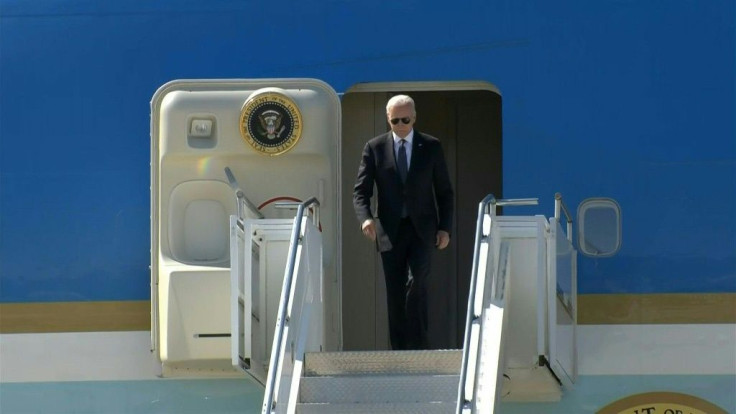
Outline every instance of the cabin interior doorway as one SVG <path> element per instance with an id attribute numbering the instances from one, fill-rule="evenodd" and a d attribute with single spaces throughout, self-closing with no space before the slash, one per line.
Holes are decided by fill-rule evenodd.
<path id="1" fill-rule="evenodd" d="M 352 193 L 363 147 L 370 138 L 389 130 L 385 114 L 385 106 L 389 98 L 398 94 L 408 94 L 415 100 L 417 115 L 416 129 L 439 138 L 442 143 L 455 193 L 454 231 L 447 249 L 435 252 L 429 286 L 429 345 L 435 349 L 462 348 L 478 204 L 488 192 L 502 198 L 502 118 L 500 93 L 491 83 L 483 82 L 359 83 L 348 90 L 342 98 L 341 187 L 342 237 L 342 317 L 343 349 L 348 350 L 377 350 L 390 349 L 385 292 L 380 256 L 372 243 L 363 237 L 352 206 Z"/>

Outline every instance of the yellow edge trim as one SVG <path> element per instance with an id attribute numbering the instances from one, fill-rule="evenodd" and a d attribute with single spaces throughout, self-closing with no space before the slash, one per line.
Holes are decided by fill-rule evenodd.
<path id="1" fill-rule="evenodd" d="M 686 293 L 664 293 L 660 294 L 590 294 L 578 296 L 578 325 L 621 324 L 736 324 L 736 293 L 698 293 L 694 294 Z"/>
<path id="2" fill-rule="evenodd" d="M 624 324 L 628 325 L 649 324 L 736 324 L 736 293 L 722 293 L 668 294 L 587 294 L 578 296 L 578 324 L 587 325 Z M 0 303 L 0 333 L 96 332 L 101 331 L 133 331 L 150 330 L 150 301 L 106 301 L 100 302 Z"/>
<path id="3" fill-rule="evenodd" d="M 36 333 L 69 332 L 128 331 L 150 330 L 150 301 L 144 301 L 69 302 L 29 303 L 0 303 L 0 333 Z"/>

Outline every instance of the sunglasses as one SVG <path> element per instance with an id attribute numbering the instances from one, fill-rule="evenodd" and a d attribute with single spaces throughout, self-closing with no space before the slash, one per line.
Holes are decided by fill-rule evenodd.
<path id="1" fill-rule="evenodd" d="M 404 124 L 408 124 L 411 122 L 411 118 L 409 117 L 404 117 L 402 118 L 394 118 L 390 120 L 391 124 L 396 125 L 401 121 Z"/>

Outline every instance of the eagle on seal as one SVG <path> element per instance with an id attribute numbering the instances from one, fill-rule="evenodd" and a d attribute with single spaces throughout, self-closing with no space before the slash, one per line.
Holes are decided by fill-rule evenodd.
<path id="1" fill-rule="evenodd" d="M 283 114 L 275 110 L 270 109 L 263 112 L 258 116 L 261 126 L 261 134 L 264 135 L 271 140 L 281 137 L 286 127 L 282 125 Z"/>

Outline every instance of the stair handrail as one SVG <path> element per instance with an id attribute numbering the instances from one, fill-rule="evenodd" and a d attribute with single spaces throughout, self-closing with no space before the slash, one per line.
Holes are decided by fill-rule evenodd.
<path id="1" fill-rule="evenodd" d="M 287 310 L 291 308 L 290 300 L 293 296 L 291 290 L 295 283 L 294 277 L 297 249 L 300 242 L 300 234 L 305 211 L 312 207 L 312 215 L 313 223 L 317 226 L 319 222 L 319 209 L 320 203 L 315 196 L 299 204 L 295 217 L 290 242 L 286 268 L 279 305 L 268 373 L 262 411 L 264 413 L 274 413 L 276 400 L 274 394 L 276 390 L 277 376 L 283 363 L 280 353 L 284 339 L 284 331 L 289 321 Z"/>
<path id="2" fill-rule="evenodd" d="M 498 206 L 513 206 L 538 205 L 538 198 L 509 199 L 497 200 L 493 194 L 488 194 L 483 198 L 478 207 L 471 277 L 463 347 L 463 353 L 458 390 L 456 413 L 460 414 L 472 406 L 473 401 L 465 399 L 466 394 L 465 389 L 467 380 L 470 376 L 474 377 L 476 373 L 476 367 L 468 367 L 472 345 L 471 340 L 471 332 L 473 324 L 482 325 L 481 317 L 482 307 L 480 312 L 475 312 L 476 295 L 485 293 L 477 291 L 478 277 L 486 277 L 478 275 L 480 259 L 481 244 L 489 240 L 493 221 L 496 216 L 496 210 Z M 488 225 L 484 225 L 486 214 L 490 215 Z M 496 286 L 496 281 L 492 280 L 490 286 Z M 497 277 L 494 271 L 493 278 Z"/>
<path id="3" fill-rule="evenodd" d="M 555 197 L 555 212 L 554 216 L 556 221 L 559 222 L 560 220 L 560 210 L 565 213 L 566 219 L 566 235 L 568 240 L 572 243 L 572 228 L 573 220 L 569 211 L 567 207 L 562 198 L 561 193 L 557 192 L 554 197 Z"/>
<path id="4" fill-rule="evenodd" d="M 247 209 L 256 218 L 262 219 L 265 217 L 245 195 L 244 191 L 240 187 L 231 170 L 229 167 L 225 167 L 224 170 L 231 188 L 235 193 L 236 199 L 237 201 L 238 217 L 241 222 L 245 219 L 245 210 Z"/>
<path id="5" fill-rule="evenodd" d="M 495 217 L 495 208 L 497 201 L 493 194 L 487 194 L 479 204 L 476 225 L 474 248 L 468 304 L 463 345 L 463 353 L 458 390 L 457 413 L 462 413 L 463 409 L 469 402 L 465 400 L 465 386 L 469 368 L 468 366 L 471 342 L 471 327 L 473 323 L 477 318 L 474 314 L 474 299 L 476 295 L 476 289 L 480 256 L 480 250 L 483 239 L 487 236 L 484 231 L 485 213 L 489 210 L 489 206 L 493 205 L 493 209 L 490 209 L 491 217 Z M 489 230 L 490 235 L 490 225 Z"/>

